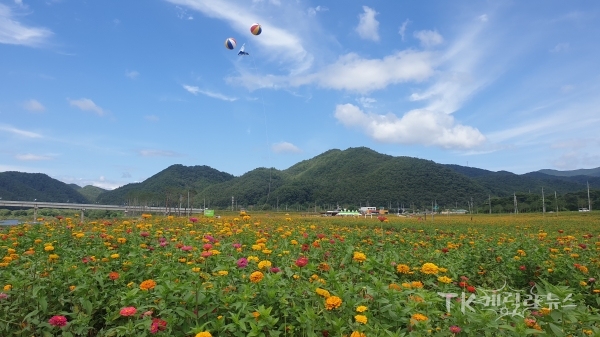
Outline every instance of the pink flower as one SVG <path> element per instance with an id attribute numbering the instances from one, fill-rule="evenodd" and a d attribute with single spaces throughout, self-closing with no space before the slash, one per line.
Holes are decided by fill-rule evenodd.
<path id="1" fill-rule="evenodd" d="M 167 322 L 161 319 L 157 318 L 153 318 L 150 329 L 150 331 L 152 334 L 156 334 L 157 332 L 165 330 L 167 325 Z"/>
<path id="2" fill-rule="evenodd" d="M 162 247 L 164 247 L 168 245 L 168 242 L 164 241 L 162 241 L 158 244 Z"/>
<path id="3" fill-rule="evenodd" d="M 242 247 L 243 246 L 239 243 L 233 243 L 233 248 L 234 248 L 238 249 Z"/>
<path id="4" fill-rule="evenodd" d="M 145 231 L 141 232 L 140 231 L 140 235 L 143 237 L 148 237 L 150 235 L 149 232 Z"/>
<path id="5" fill-rule="evenodd" d="M 210 241 L 211 243 L 216 241 L 215 238 L 209 235 L 205 235 L 204 238 Z"/>
<path id="6" fill-rule="evenodd" d="M 210 244 L 208 243 L 203 245 L 203 249 L 207 251 L 212 249 L 214 247 Z"/>
<path id="7" fill-rule="evenodd" d="M 2 293 L 0 293 L 0 300 L 3 300 L 9 297 L 8 294 Z"/>
<path id="8" fill-rule="evenodd" d="M 194 217 L 190 217 L 189 220 L 193 223 L 197 222 L 198 220 L 198 219 Z"/>
<path id="9" fill-rule="evenodd" d="M 300 257 L 295 261 L 295 265 L 299 267 L 303 267 L 307 265 L 308 263 L 308 258 L 306 257 Z"/>
<path id="10" fill-rule="evenodd" d="M 451 333 L 452 333 L 456 334 L 461 332 L 462 329 L 458 326 L 454 325 L 449 328 Z"/>
<path id="11" fill-rule="evenodd" d="M 64 316 L 58 316 L 58 315 L 51 317 L 48 321 L 50 325 L 58 327 L 62 327 L 66 325 L 67 325 L 67 318 Z"/>
<path id="12" fill-rule="evenodd" d="M 202 257 L 206 258 L 211 256 L 212 254 L 212 252 L 210 251 L 203 251 L 201 254 Z"/>
<path id="13" fill-rule="evenodd" d="M 238 268 L 245 268 L 248 264 L 248 260 L 244 257 L 241 258 L 237 260 L 237 264 Z"/>
<path id="14" fill-rule="evenodd" d="M 120 310 L 120 315 L 126 317 L 135 315 L 135 314 L 137 311 L 138 310 L 134 307 L 125 307 Z"/>
<path id="15" fill-rule="evenodd" d="M 190 251 L 194 248 L 191 246 L 184 245 L 184 247 L 183 245 L 180 249 L 183 251 Z"/>
<path id="16" fill-rule="evenodd" d="M 269 270 L 273 273 L 279 273 L 281 271 L 278 267 L 274 267 Z"/>

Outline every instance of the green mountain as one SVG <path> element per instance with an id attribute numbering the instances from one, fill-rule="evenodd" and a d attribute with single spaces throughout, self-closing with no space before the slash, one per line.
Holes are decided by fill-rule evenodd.
<path id="1" fill-rule="evenodd" d="M 178 164 L 171 166 L 140 183 L 136 183 L 128 184 L 111 191 L 107 191 L 97 196 L 96 201 L 101 204 L 125 204 L 164 205 L 168 201 L 170 203 L 179 202 L 179 198 L 187 197 L 188 192 L 193 196 L 212 185 L 225 182 L 234 178 L 234 176 L 228 173 L 222 172 L 207 166 L 196 166 L 188 167 Z"/>
<path id="2" fill-rule="evenodd" d="M 108 190 L 102 189 L 102 188 L 90 185 L 85 186 L 85 187 L 77 189 L 78 192 L 84 196 L 88 200 L 93 203 L 95 203 L 99 195 L 107 191 Z"/>
<path id="3" fill-rule="evenodd" d="M 40 173 L 27 173 L 8 171 L 6 172 L 0 172 L 0 198 L 5 200 L 26 201 L 33 201 L 36 199 L 41 202 L 86 203 L 90 202 L 85 197 L 70 186 L 62 182 Z"/>
<path id="4" fill-rule="evenodd" d="M 537 171 L 538 172 L 543 173 L 548 175 L 565 177 L 582 176 L 587 176 L 600 177 L 600 167 L 589 169 L 582 169 L 565 171 L 561 171 L 550 169 L 545 169 Z"/>

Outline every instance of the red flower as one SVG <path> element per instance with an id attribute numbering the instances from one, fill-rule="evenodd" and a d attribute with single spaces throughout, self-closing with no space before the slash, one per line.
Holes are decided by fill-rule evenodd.
<path id="1" fill-rule="evenodd" d="M 150 331 L 153 335 L 154 334 L 160 331 L 164 331 L 166 329 L 167 323 L 167 322 L 161 319 L 157 318 L 153 318 L 150 329 Z"/>
<path id="2" fill-rule="evenodd" d="M 307 244 L 302 244 L 302 251 L 308 251 L 310 248 L 311 247 Z"/>
<path id="3" fill-rule="evenodd" d="M 67 324 L 67 320 L 65 316 L 54 316 L 49 319 L 49 324 L 53 326 L 62 327 L 66 325 Z"/>
<path id="4" fill-rule="evenodd" d="M 119 273 L 113 271 L 109 273 L 109 278 L 114 281 L 115 280 L 116 280 L 120 277 Z"/>
<path id="5" fill-rule="evenodd" d="M 444 253 L 446 253 L 450 250 L 449 249 L 445 247 L 440 250 Z"/>
<path id="6" fill-rule="evenodd" d="M 522 265 L 518 268 L 522 271 L 525 271 L 526 270 L 526 266 L 524 265 Z"/>
<path id="7" fill-rule="evenodd" d="M 462 288 L 464 288 L 468 286 L 468 283 L 463 281 L 462 281 L 458 283 L 458 286 Z"/>
<path id="8" fill-rule="evenodd" d="M 137 311 L 138 310 L 134 307 L 125 307 L 120 310 L 120 315 L 126 317 L 135 315 L 135 314 Z"/>
<path id="9" fill-rule="evenodd" d="M 476 292 L 476 288 L 473 286 L 467 286 L 467 288 L 466 288 L 468 292 L 473 293 L 474 293 Z"/>
<path id="10" fill-rule="evenodd" d="M 306 257 L 300 257 L 295 261 L 295 265 L 299 267 L 303 267 L 307 265 L 308 261 L 308 258 Z"/>
<path id="11" fill-rule="evenodd" d="M 383 221 L 387 220 L 387 218 L 383 216 L 378 216 L 377 219 L 381 222 L 385 222 Z"/>

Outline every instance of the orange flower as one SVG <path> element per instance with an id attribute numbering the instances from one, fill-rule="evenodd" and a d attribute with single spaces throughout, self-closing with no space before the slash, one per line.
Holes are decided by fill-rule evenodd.
<path id="1" fill-rule="evenodd" d="M 113 271 L 109 273 L 109 278 L 114 281 L 115 280 L 116 280 L 120 277 L 119 273 Z"/>
<path id="2" fill-rule="evenodd" d="M 143 281 L 140 285 L 140 289 L 145 291 L 153 289 L 156 285 L 156 282 L 153 280 L 151 279 Z"/>
<path id="3" fill-rule="evenodd" d="M 250 276 L 250 281 L 253 283 L 257 283 L 261 281 L 264 277 L 264 275 L 263 273 L 259 271 L 254 271 Z"/>
<path id="4" fill-rule="evenodd" d="M 342 302 L 341 298 L 340 298 L 336 296 L 331 296 L 327 298 L 325 302 L 326 308 L 328 310 L 332 310 L 337 308 L 341 306 Z"/>

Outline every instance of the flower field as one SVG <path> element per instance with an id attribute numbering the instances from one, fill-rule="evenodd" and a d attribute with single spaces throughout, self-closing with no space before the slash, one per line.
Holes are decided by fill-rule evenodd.
<path id="1" fill-rule="evenodd" d="M 600 241 L 600 214 L 582 214 L 495 216 L 441 216 L 423 221 L 413 218 L 311 218 L 292 215 L 230 215 L 220 219 L 143 216 L 137 219 L 77 223 L 76 218 L 47 219 L 42 225 L 22 225 L 0 229 L 0 336 L 336 336 L 359 337 L 384 336 L 600 336 Z"/>

